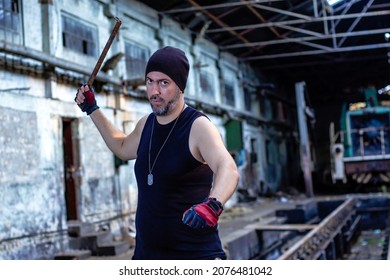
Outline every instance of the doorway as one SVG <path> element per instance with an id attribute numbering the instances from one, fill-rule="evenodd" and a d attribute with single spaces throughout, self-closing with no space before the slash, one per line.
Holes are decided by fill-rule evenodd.
<path id="1" fill-rule="evenodd" d="M 77 119 L 67 118 L 63 118 L 62 122 L 63 142 L 64 167 L 65 193 L 64 192 L 66 206 L 67 220 L 78 220 L 79 215 L 78 210 L 78 200 L 80 181 L 79 147 L 78 139 L 77 135 L 78 127 L 78 123 Z"/>

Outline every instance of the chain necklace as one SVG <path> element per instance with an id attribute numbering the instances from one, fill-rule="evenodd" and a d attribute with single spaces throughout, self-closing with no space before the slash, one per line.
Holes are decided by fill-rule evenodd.
<path id="1" fill-rule="evenodd" d="M 152 129 L 149 144 L 148 159 L 148 163 L 149 171 L 147 179 L 147 183 L 149 186 L 153 185 L 153 176 L 152 172 L 158 158 L 167 141 L 170 136 L 180 117 L 182 112 L 184 111 L 185 105 L 185 103 L 179 115 L 176 119 L 172 127 L 163 143 L 156 156 L 152 165 L 151 167 L 151 147 L 154 129 L 154 127 L 156 116 L 153 119 L 152 125 Z"/>

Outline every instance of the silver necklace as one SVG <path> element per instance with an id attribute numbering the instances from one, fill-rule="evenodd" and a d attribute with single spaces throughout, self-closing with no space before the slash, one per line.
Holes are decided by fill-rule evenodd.
<path id="1" fill-rule="evenodd" d="M 148 159 L 148 163 L 149 171 L 147 179 L 147 183 L 149 186 L 153 185 L 153 176 L 152 172 L 158 158 L 162 150 L 171 134 L 179 119 L 185 107 L 185 103 L 179 115 L 176 119 L 164 142 L 160 148 L 156 156 L 152 165 L 151 167 L 151 146 L 153 135 L 156 116 L 153 118 L 152 129 L 149 144 Z"/>

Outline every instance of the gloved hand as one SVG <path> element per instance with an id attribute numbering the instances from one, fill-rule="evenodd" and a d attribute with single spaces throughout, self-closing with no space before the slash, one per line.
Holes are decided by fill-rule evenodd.
<path id="1" fill-rule="evenodd" d="M 75 98 L 76 103 L 78 104 L 82 111 L 87 113 L 87 115 L 89 115 L 94 111 L 99 108 L 97 105 L 95 98 L 95 94 L 93 88 L 89 86 L 88 85 L 88 90 L 84 91 L 85 92 L 80 92 L 80 88 L 78 91 Z M 85 90 L 86 85 L 83 86 L 84 90 Z M 81 97 L 80 94 L 83 95 L 84 98 Z"/>
<path id="2" fill-rule="evenodd" d="M 223 210 L 222 204 L 215 198 L 207 198 L 204 202 L 193 206 L 184 212 L 182 220 L 184 224 L 185 224 L 192 228 L 196 229 L 200 229 L 206 227 L 216 227 L 219 217 Z"/>

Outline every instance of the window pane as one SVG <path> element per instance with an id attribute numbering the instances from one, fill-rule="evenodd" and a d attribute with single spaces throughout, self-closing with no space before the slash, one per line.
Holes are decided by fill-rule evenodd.
<path id="1" fill-rule="evenodd" d="M 4 29 L 5 21 L 4 12 L 0 7 L 0 29 Z M 1 0 L 0 2 L 1 4 Z"/>
<path id="2" fill-rule="evenodd" d="M 63 15 L 62 17 L 63 39 L 63 46 L 86 55 L 95 56 L 96 52 L 96 45 L 95 43 L 97 35 L 97 30 L 91 27 L 84 24 L 80 21 Z"/>
<path id="3" fill-rule="evenodd" d="M 246 88 L 244 88 L 244 98 L 245 110 L 250 111 L 251 111 L 252 101 L 252 92 Z"/>
<path id="4" fill-rule="evenodd" d="M 17 32 L 18 31 L 19 21 L 19 16 L 17 14 L 13 14 L 12 17 L 12 25 L 11 27 L 14 32 Z"/>
<path id="5" fill-rule="evenodd" d="M 12 16 L 10 12 L 5 12 L 5 24 L 4 29 L 9 30 L 11 30 L 12 24 Z"/>
<path id="6" fill-rule="evenodd" d="M 125 53 L 126 67 L 128 79 L 139 79 L 144 77 L 145 71 L 148 55 L 149 53 L 147 49 L 138 46 L 130 43 L 126 43 L 125 46 Z"/>
<path id="7" fill-rule="evenodd" d="M 84 37 L 89 40 L 92 40 L 93 39 L 93 35 L 91 30 L 83 30 L 85 33 Z"/>
<path id="8" fill-rule="evenodd" d="M 9 11 L 13 10 L 12 9 L 12 2 L 14 1 L 8 0 L 4 0 L 6 1 L 0 1 L 1 2 L 3 2 L 4 7 L 2 8 Z"/>
<path id="9" fill-rule="evenodd" d="M 211 78 L 212 80 L 212 75 L 206 71 L 202 70 L 200 70 L 200 78 L 201 96 L 204 98 L 209 101 L 212 101 L 213 99 L 213 84 Z"/>
<path id="10" fill-rule="evenodd" d="M 226 105 L 233 106 L 235 105 L 234 90 L 234 89 L 233 85 L 229 83 L 225 83 L 225 100 Z"/>
<path id="11" fill-rule="evenodd" d="M 0 0 L 0 31 L 2 40 L 6 40 L 7 42 L 11 42 L 16 44 L 20 44 L 20 39 L 21 37 L 19 33 L 20 27 L 20 16 L 18 12 L 19 11 L 18 6 L 18 0 Z"/>
<path id="12" fill-rule="evenodd" d="M 18 0 L 12 0 L 12 9 L 11 7 L 12 12 L 17 13 L 19 12 L 18 4 Z"/>

